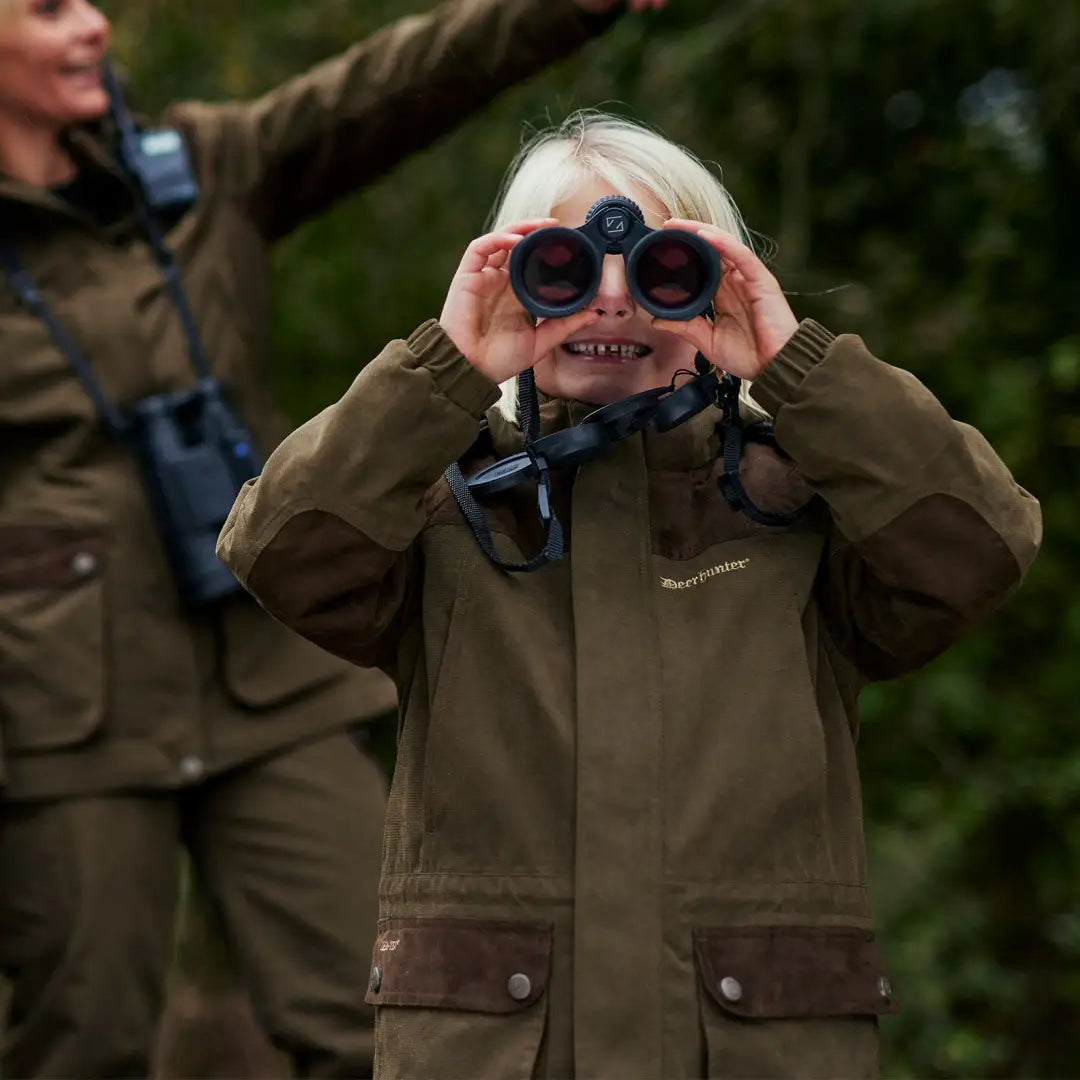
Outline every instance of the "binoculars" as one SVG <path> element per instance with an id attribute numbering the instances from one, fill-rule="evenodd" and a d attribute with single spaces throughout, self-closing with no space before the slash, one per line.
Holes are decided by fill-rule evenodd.
<path id="1" fill-rule="evenodd" d="M 539 318 L 564 317 L 584 308 L 594 298 L 600 285 L 604 258 L 609 254 L 621 254 L 625 260 L 627 285 L 636 304 L 657 318 L 687 321 L 708 311 L 721 279 L 721 262 L 716 250 L 694 233 L 676 229 L 654 230 L 645 225 L 642 210 L 626 196 L 607 196 L 597 201 L 588 211 L 584 225 L 576 229 L 559 226 L 539 229 L 525 236 L 511 251 L 510 277 L 513 290 L 526 311 Z"/>
<path id="2" fill-rule="evenodd" d="M 213 378 L 203 378 L 191 389 L 151 396 L 136 403 L 131 415 L 131 433 L 152 504 L 182 598 L 190 608 L 204 607 L 242 590 L 239 582 L 216 555 L 216 541 L 243 483 L 260 472 L 263 463 L 251 435 L 226 401 L 221 387 Z"/>

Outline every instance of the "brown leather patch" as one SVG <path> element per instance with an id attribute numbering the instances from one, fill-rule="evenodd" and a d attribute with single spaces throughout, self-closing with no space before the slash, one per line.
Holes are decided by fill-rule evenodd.
<path id="1" fill-rule="evenodd" d="M 840 548 L 832 557 L 818 593 L 822 610 L 840 650 L 867 676 L 880 679 L 894 677 L 926 663 L 987 617 L 1021 578 L 1019 563 L 996 530 L 973 508 L 953 495 L 935 494 L 920 500 L 884 527 L 858 543 Z"/>
<path id="2" fill-rule="evenodd" d="M 694 930 L 694 947 L 699 973 L 708 992 L 722 1009 L 741 1018 L 765 1019 L 885 1014 L 897 1011 L 890 984 L 879 960 L 872 932 L 850 927 L 755 926 Z"/>
<path id="3" fill-rule="evenodd" d="M 393 649 L 384 647 L 408 618 L 413 582 L 411 555 L 385 550 L 348 523 L 325 511 L 312 509 L 290 518 L 257 557 L 248 575 L 248 587 L 268 611 L 287 626 L 333 654 L 365 666 L 384 666 L 392 661 Z"/>
<path id="4" fill-rule="evenodd" d="M 105 538 L 98 533 L 40 526 L 21 526 L 10 525 L 0 527 L 0 592 L 40 588 L 61 588 L 86 579 L 99 573 L 106 546 Z"/>
<path id="5" fill-rule="evenodd" d="M 549 977 L 553 931 L 550 925 L 446 918 L 400 918 L 379 920 L 379 934 L 374 946 L 371 977 L 365 1000 L 372 1005 L 418 1006 L 490 1013 L 511 1013 L 531 1005 L 545 992 Z"/>

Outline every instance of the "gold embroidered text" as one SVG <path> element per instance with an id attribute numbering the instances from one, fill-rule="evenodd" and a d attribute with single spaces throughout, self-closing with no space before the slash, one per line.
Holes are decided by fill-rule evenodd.
<path id="1" fill-rule="evenodd" d="M 738 560 L 732 560 L 702 571 L 695 575 L 686 579 L 680 580 L 669 578 L 661 578 L 661 586 L 667 589 L 683 589 L 697 586 L 712 577 L 745 568 L 750 562 L 749 558 Z"/>

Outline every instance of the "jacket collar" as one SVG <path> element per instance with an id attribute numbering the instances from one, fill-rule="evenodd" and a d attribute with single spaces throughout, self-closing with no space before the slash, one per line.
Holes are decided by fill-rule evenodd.
<path id="1" fill-rule="evenodd" d="M 55 222 L 59 218 L 93 224 L 75 208 L 46 188 L 31 185 L 0 173 L 0 219 L 5 233 L 21 232 Z M 135 192 L 131 182 L 118 165 L 109 148 L 109 134 L 104 123 L 69 129 L 62 137 L 80 172 L 91 171 L 100 176 L 103 182 L 117 187 L 118 198 L 122 196 L 131 203 L 131 213 L 115 224 L 121 228 L 129 226 L 135 220 Z"/>

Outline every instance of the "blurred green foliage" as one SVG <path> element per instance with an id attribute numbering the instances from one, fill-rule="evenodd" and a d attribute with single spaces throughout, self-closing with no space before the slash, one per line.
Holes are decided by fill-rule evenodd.
<path id="1" fill-rule="evenodd" d="M 272 377 L 291 416 L 301 421 L 337 395 L 380 346 L 437 313 L 459 252 L 482 227 L 503 170 L 520 141 L 523 120 L 537 126 L 579 107 L 600 105 L 637 116 L 717 164 L 752 228 L 777 242 L 773 264 L 798 313 L 864 336 L 879 355 L 923 378 L 955 416 L 979 426 L 1044 506 L 1047 543 L 1025 586 L 1000 615 L 922 673 L 866 692 L 861 746 L 874 887 L 884 946 L 904 1012 L 883 1024 L 886 1074 L 893 1077 L 1059 1077 L 1080 1075 L 1080 751 L 1075 735 L 1080 697 L 1080 504 L 1076 498 L 1080 420 L 1080 4 L 1064 0 L 673 0 L 664 14 L 628 19 L 582 54 L 510 94 L 449 138 L 288 240 L 279 251 Z M 130 69 L 141 104 L 152 110 L 177 97 L 253 95 L 419 5 L 423 0 L 117 0 L 117 51 Z"/>

